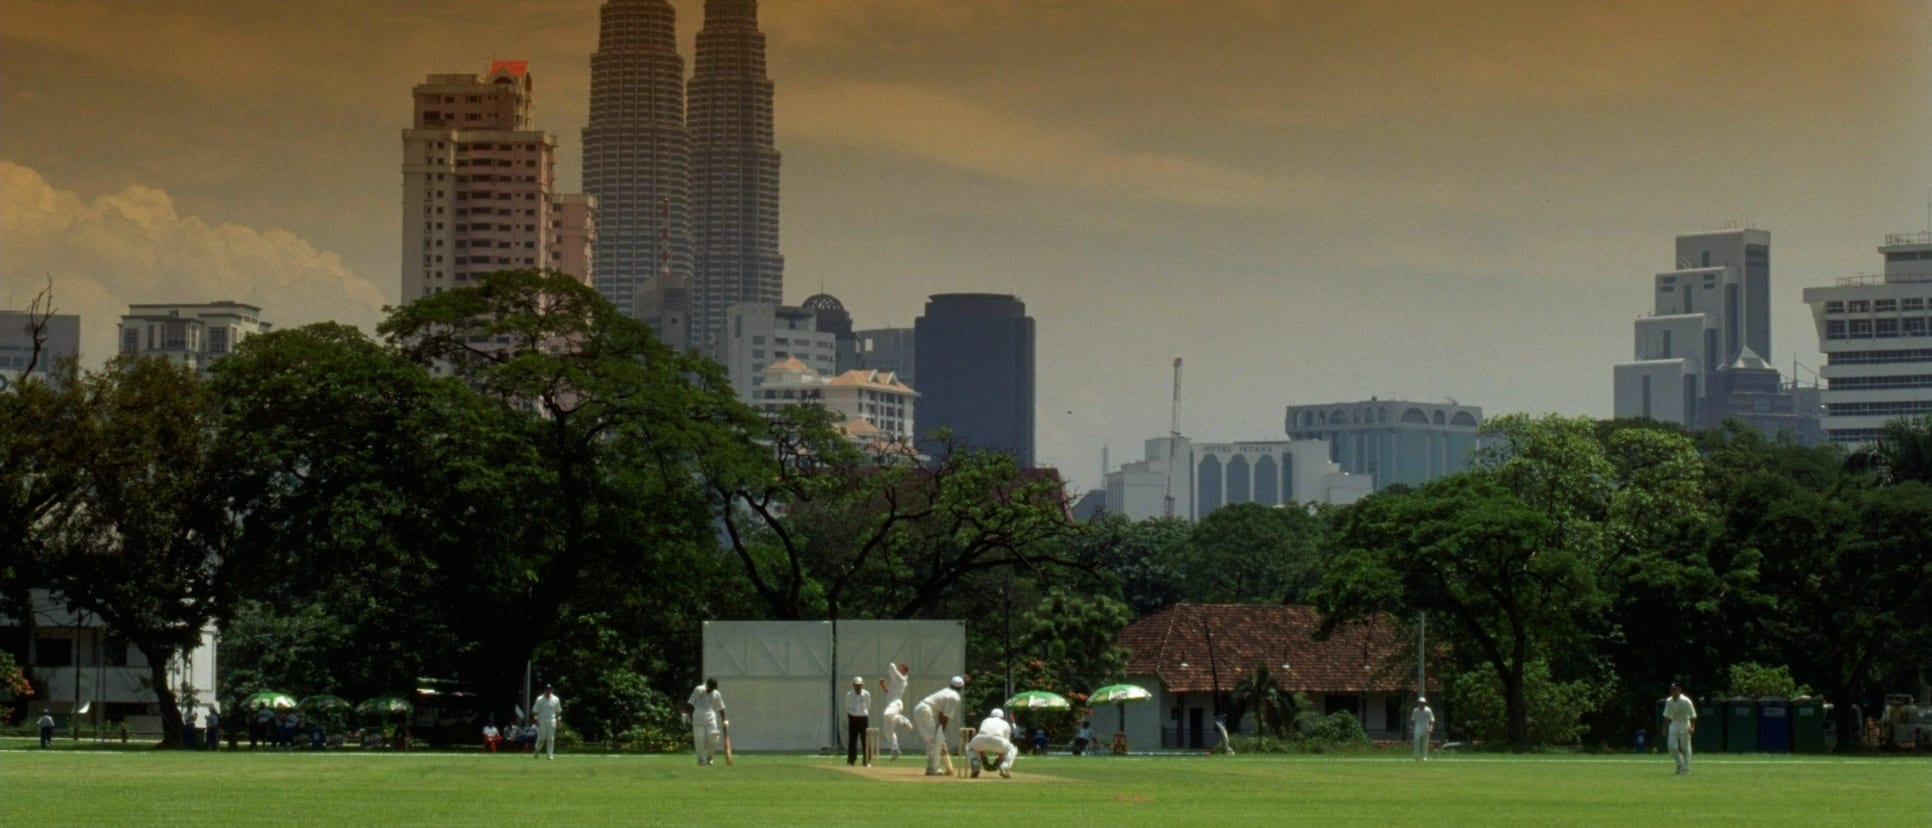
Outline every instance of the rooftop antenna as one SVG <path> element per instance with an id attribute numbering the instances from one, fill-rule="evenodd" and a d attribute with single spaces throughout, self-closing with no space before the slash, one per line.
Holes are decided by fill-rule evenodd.
<path id="1" fill-rule="evenodd" d="M 1181 436 L 1179 426 L 1181 391 L 1181 378 L 1182 358 L 1176 357 L 1173 362 L 1173 381 L 1172 404 L 1168 453 L 1168 466 L 1165 483 L 1163 516 L 1170 518 L 1175 517 L 1175 502 L 1172 487 L 1178 440 Z"/>

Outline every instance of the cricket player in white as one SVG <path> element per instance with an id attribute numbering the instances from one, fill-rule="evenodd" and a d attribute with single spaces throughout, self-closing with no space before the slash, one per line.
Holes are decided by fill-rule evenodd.
<path id="1" fill-rule="evenodd" d="M 1419 695 L 1410 716 L 1415 759 L 1419 761 L 1428 761 L 1430 739 L 1435 721 L 1433 711 L 1426 705 L 1426 697 Z"/>
<path id="2" fill-rule="evenodd" d="M 537 740 L 533 749 L 533 758 L 547 755 L 549 759 L 554 760 L 556 726 L 561 713 L 561 702 L 550 685 L 546 685 L 543 693 L 532 703 L 532 713 L 538 724 Z"/>
<path id="3" fill-rule="evenodd" d="M 886 677 L 880 681 L 886 692 L 886 703 L 883 714 L 883 748 L 890 752 L 891 758 L 896 759 L 900 756 L 898 732 L 901 728 L 909 732 L 914 732 L 914 725 L 905 715 L 904 695 L 909 681 L 909 664 L 889 664 Z"/>
<path id="4" fill-rule="evenodd" d="M 721 723 L 726 721 L 724 704 L 715 678 L 710 678 L 704 683 L 696 686 L 687 701 L 685 709 L 691 720 L 694 746 L 699 766 L 708 766 L 712 764 L 714 752 L 722 745 Z"/>
<path id="5" fill-rule="evenodd" d="M 1692 737 L 1695 730 L 1696 710 L 1691 700 L 1683 694 L 1680 683 L 1673 682 L 1670 687 L 1671 696 L 1665 702 L 1663 714 L 1668 722 L 1667 748 L 1676 760 L 1675 774 L 1689 774 L 1692 754 Z"/>
<path id="6" fill-rule="evenodd" d="M 965 684 L 962 676 L 953 676 L 948 688 L 942 689 L 926 697 L 915 706 L 913 718 L 918 733 L 925 743 L 927 758 L 926 775 L 931 776 L 945 775 L 940 763 L 941 752 L 950 749 L 944 728 L 957 717 L 961 703 L 960 692 Z"/>
<path id="7" fill-rule="evenodd" d="M 975 762 L 970 775 L 976 779 L 982 766 L 996 768 L 1002 778 L 1011 778 L 1011 768 L 1019 752 L 1018 748 L 1011 740 L 1011 725 L 1005 720 L 1003 710 L 995 708 L 980 725 L 974 737 L 967 746 L 970 760 Z M 998 761 L 989 763 L 985 761 L 989 754 L 998 754 Z"/>

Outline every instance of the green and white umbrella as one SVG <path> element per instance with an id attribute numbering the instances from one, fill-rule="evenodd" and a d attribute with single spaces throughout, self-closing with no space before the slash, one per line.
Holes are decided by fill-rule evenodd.
<path id="1" fill-rule="evenodd" d="M 1118 730 L 1124 732 L 1124 715 L 1126 703 L 1151 700 L 1154 696 L 1146 689 L 1134 684 L 1114 684 L 1097 689 L 1089 696 L 1089 703 L 1095 706 L 1106 703 L 1114 703 L 1119 705 L 1119 725 Z"/>
<path id="2" fill-rule="evenodd" d="M 323 713 L 340 711 L 345 712 L 353 708 L 353 703 L 341 697 L 327 694 L 319 694 L 303 698 L 298 705 L 299 709 L 317 713 Z"/>
<path id="3" fill-rule="evenodd" d="M 297 706 L 297 700 L 288 694 L 271 691 L 263 691 L 252 694 L 242 701 L 242 705 L 245 709 L 252 710 L 267 708 L 277 710 L 291 710 Z"/>
<path id="4" fill-rule="evenodd" d="M 367 715 L 407 715 L 413 712 L 413 703 L 404 698 L 392 696 L 385 696 L 368 699 L 356 705 L 355 709 L 358 714 Z"/>
<path id="5" fill-rule="evenodd" d="M 1041 690 L 1034 690 L 1019 693 L 1006 700 L 1004 706 L 1010 710 L 1020 709 L 1041 710 L 1062 710 L 1071 709 L 1072 705 L 1068 699 L 1055 693 Z"/>

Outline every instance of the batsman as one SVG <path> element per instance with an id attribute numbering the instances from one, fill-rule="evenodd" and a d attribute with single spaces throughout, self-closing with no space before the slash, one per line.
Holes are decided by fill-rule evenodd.
<path id="1" fill-rule="evenodd" d="M 941 766 L 942 755 L 950 759 L 950 748 L 945 729 L 948 724 L 956 719 L 961 705 L 961 695 L 965 682 L 962 676 L 952 676 L 948 687 L 935 692 L 921 700 L 914 708 L 914 721 L 917 729 L 925 743 L 927 759 L 926 776 L 950 775 Z"/>

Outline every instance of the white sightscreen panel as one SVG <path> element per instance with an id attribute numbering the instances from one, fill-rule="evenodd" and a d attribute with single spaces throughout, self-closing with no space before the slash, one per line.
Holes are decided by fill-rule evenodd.
<path id="1" fill-rule="evenodd" d="M 906 714 L 910 716 L 910 707 L 926 696 L 946 686 L 950 678 L 964 672 L 964 623 L 958 620 L 914 621 L 842 621 L 837 624 L 837 660 L 839 665 L 838 694 L 844 694 L 853 676 L 864 676 L 873 695 L 872 716 L 882 716 L 886 696 L 877 683 L 890 663 L 908 663 L 910 667 Z"/>
<path id="2" fill-rule="evenodd" d="M 842 698 L 854 675 L 864 676 L 873 695 L 873 716 L 882 715 L 885 700 L 878 683 L 888 663 L 904 662 L 912 665 L 907 707 L 946 685 L 950 677 L 961 672 L 965 662 L 963 621 L 842 621 L 837 623 L 837 669 L 832 669 L 833 629 L 831 622 L 705 622 L 703 654 L 705 675 L 718 678 L 730 720 L 734 750 L 813 751 L 834 747 L 843 736 Z"/>
<path id="3" fill-rule="evenodd" d="M 717 677 L 732 727 L 733 750 L 812 751 L 827 745 L 823 723 L 831 714 L 833 701 L 822 692 L 824 677 L 831 673 L 830 623 L 825 622 L 710 622 L 704 624 L 703 658 L 706 677 Z"/>

